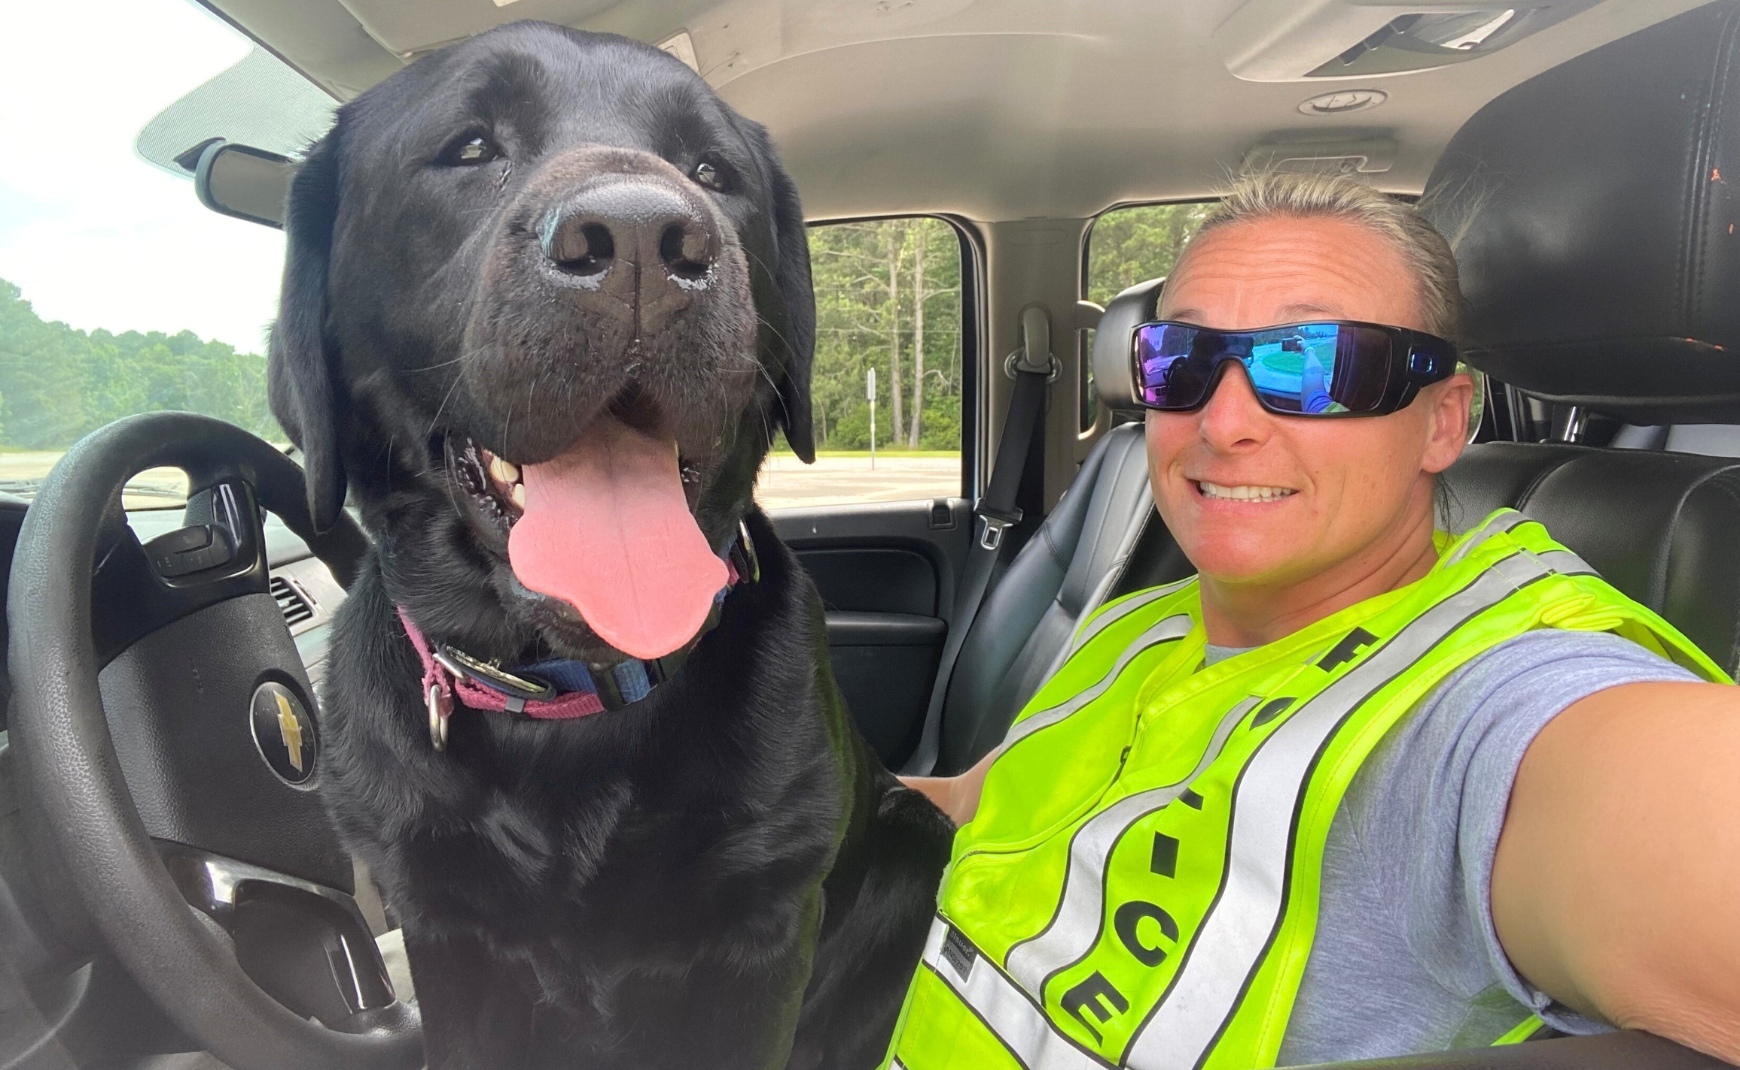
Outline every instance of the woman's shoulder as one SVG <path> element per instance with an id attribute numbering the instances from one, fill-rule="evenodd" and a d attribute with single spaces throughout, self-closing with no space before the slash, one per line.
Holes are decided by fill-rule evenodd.
<path id="1" fill-rule="evenodd" d="M 1421 782 L 1448 778 L 1458 784 L 1446 797 L 1460 797 L 1465 777 L 1506 794 L 1522 752 L 1547 721 L 1581 699 L 1608 688 L 1642 682 L 1698 681 L 1702 677 L 1639 644 L 1610 632 L 1538 628 L 1507 639 L 1471 658 L 1430 691 L 1362 772 L 1368 781 L 1405 782 L 1402 793 L 1412 794 Z M 1436 789 L 1452 788 L 1452 784 L 1438 783 Z"/>
<path id="2" fill-rule="evenodd" d="M 1452 689 L 1468 676 L 1502 682 L 1537 671 L 1584 676 L 1604 675 L 1618 672 L 1629 676 L 1639 671 L 1667 673 L 1674 678 L 1699 679 L 1694 674 L 1645 646 L 1613 632 L 1544 627 L 1529 630 L 1497 644 L 1473 658 L 1445 682 L 1442 690 Z"/>

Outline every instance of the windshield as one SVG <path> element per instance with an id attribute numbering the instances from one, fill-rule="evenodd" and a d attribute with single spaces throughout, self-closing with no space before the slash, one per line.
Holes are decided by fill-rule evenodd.
<path id="1" fill-rule="evenodd" d="M 70 19 L 58 5 L 17 5 L 7 15 L 11 40 L 31 42 L 0 63 L 0 127 L 11 145 L 35 147 L 0 173 L 0 491 L 30 495 L 67 447 L 92 430 L 123 416 L 146 411 L 187 410 L 225 419 L 277 443 L 286 441 L 266 407 L 264 336 L 275 309 L 283 246 L 282 232 L 214 214 L 195 199 L 187 151 L 216 136 L 290 152 L 322 132 L 330 99 L 188 0 L 97 0 Z M 128 508 L 179 507 L 186 489 L 180 472 L 157 470 L 140 474 L 126 495 Z M 181 98 L 216 77 L 217 81 L 184 102 Z"/>

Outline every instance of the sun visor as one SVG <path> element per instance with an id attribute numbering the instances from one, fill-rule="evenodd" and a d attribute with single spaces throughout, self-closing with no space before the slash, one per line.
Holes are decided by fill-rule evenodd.
<path id="1" fill-rule="evenodd" d="M 492 3 L 472 0 L 339 0 L 365 32 L 388 51 L 407 59 L 507 23 L 522 20 L 538 20 L 576 27 L 617 5 L 617 0 L 496 0 Z"/>
<path id="2" fill-rule="evenodd" d="M 1733 184 L 1740 181 L 1740 80 L 1736 65 L 1740 4 L 1723 2 L 1694 10 L 1570 61 L 1513 88 L 1476 113 L 1452 139 L 1429 180 L 1421 208 L 1455 246 L 1468 307 L 1465 358 L 1500 380 L 1554 401 L 1579 404 L 1638 423 L 1740 421 L 1740 207 Z"/>
<path id="3" fill-rule="evenodd" d="M 1122 291 L 1107 304 L 1094 331 L 1092 354 L 1092 369 L 1096 393 L 1106 407 L 1115 411 L 1138 411 L 1131 361 L 1132 333 L 1136 326 L 1154 320 L 1164 277 L 1137 284 Z"/>

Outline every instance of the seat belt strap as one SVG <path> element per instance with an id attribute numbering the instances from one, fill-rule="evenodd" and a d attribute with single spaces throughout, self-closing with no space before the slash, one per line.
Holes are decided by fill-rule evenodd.
<path id="1" fill-rule="evenodd" d="M 1031 307 L 1023 312 L 1023 347 L 1008 356 L 1004 369 L 1016 379 L 1007 417 L 1001 432 L 989 482 L 973 511 L 978 527 L 969 551 L 950 626 L 931 693 L 918 746 L 901 771 L 905 775 L 931 775 L 939 758 L 941 718 L 952 674 L 961 649 L 988 592 L 1007 529 L 1022 521 L 1024 513 L 1014 504 L 1034 436 L 1043 420 L 1048 384 L 1057 377 L 1059 365 L 1049 346 L 1049 321 L 1043 308 Z M 1044 353 L 1043 362 L 1029 361 L 1027 353 Z"/>

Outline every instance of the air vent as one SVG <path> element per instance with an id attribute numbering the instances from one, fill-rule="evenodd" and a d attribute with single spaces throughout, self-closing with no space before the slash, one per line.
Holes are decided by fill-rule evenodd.
<path id="1" fill-rule="evenodd" d="M 314 605 L 307 595 L 284 578 L 275 577 L 270 580 L 270 592 L 280 609 L 287 626 L 292 628 L 301 623 L 312 619 L 315 615 Z"/>

